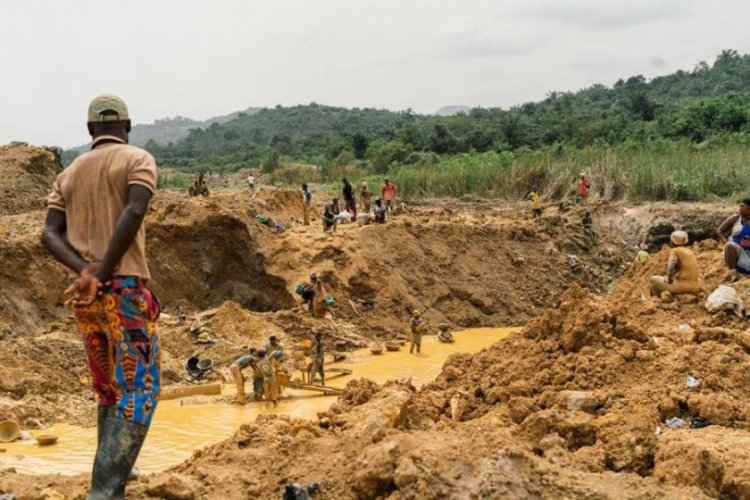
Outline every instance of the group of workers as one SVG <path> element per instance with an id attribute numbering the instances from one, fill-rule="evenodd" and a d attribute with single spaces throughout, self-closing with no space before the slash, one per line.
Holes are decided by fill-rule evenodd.
<path id="1" fill-rule="evenodd" d="M 701 290 L 701 276 L 700 267 L 694 254 L 687 246 L 689 242 L 689 235 L 684 231 L 674 231 L 670 237 L 671 250 L 667 262 L 667 274 L 663 276 L 653 276 L 650 280 L 650 292 L 652 296 L 661 296 L 665 291 L 673 295 L 686 294 L 692 294 L 697 295 Z M 739 275 L 750 275 L 750 198 L 746 198 L 740 201 L 738 213 L 728 217 L 722 222 L 717 231 L 717 236 L 720 242 L 724 243 L 723 252 L 724 261 L 727 268 Z M 637 257 L 637 261 L 644 262 L 648 260 L 648 254 L 642 245 Z"/>
<path id="2" fill-rule="evenodd" d="M 279 398 L 281 383 L 279 375 L 281 371 L 281 365 L 285 358 L 284 348 L 275 335 L 271 335 L 265 347 L 260 349 L 250 348 L 248 353 L 237 359 L 230 367 L 236 386 L 238 404 L 246 404 L 245 381 L 243 371 L 249 367 L 252 369 L 253 389 L 253 401 L 269 401 L 276 407 Z M 303 380 L 306 379 L 311 384 L 315 383 L 316 377 L 320 376 L 321 384 L 325 386 L 325 356 L 324 345 L 321 332 L 315 332 L 315 342 L 310 350 L 311 360 L 303 374 Z"/>
<path id="3" fill-rule="evenodd" d="M 586 177 L 585 173 L 580 172 L 576 188 L 576 196 L 574 199 L 576 205 L 587 205 L 589 193 L 591 186 L 590 182 Z M 541 197 L 538 183 L 534 183 L 525 198 L 529 200 L 530 204 L 532 218 L 542 217 Z"/>
<path id="4" fill-rule="evenodd" d="M 390 179 L 386 178 L 381 189 L 381 196 L 373 196 L 366 181 L 362 181 L 359 193 L 360 206 L 364 211 L 358 214 L 354 185 L 345 177 L 342 181 L 343 210 L 338 197 L 334 197 L 331 202 L 325 204 L 321 217 L 324 231 L 335 232 L 337 225 L 348 221 L 357 222 L 361 225 L 367 225 L 373 223 L 385 223 L 387 211 L 393 211 L 393 204 L 396 194 L 396 186 Z M 304 225 L 310 225 L 310 213 L 312 202 L 312 195 L 307 184 L 302 184 L 303 220 Z"/>
<path id="5" fill-rule="evenodd" d="M 259 349 L 251 348 L 247 354 L 240 357 L 231 365 L 231 369 L 237 389 L 237 400 L 242 404 L 246 402 L 245 389 L 245 380 L 242 371 L 251 366 L 253 373 L 253 396 L 255 401 L 270 401 L 276 406 L 279 394 L 279 381 L 277 376 L 280 364 L 284 358 L 284 348 L 275 335 L 271 335 L 265 347 Z"/>
<path id="6" fill-rule="evenodd" d="M 208 187 L 204 178 L 204 174 L 201 172 L 199 175 L 198 180 L 195 181 L 193 185 L 188 188 L 189 195 L 192 197 L 196 197 L 201 196 L 205 197 L 209 196 L 209 191 Z"/>

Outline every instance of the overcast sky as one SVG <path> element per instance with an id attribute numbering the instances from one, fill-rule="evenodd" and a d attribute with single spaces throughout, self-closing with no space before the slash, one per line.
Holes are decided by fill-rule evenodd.
<path id="1" fill-rule="evenodd" d="M 0 28 L 0 144 L 15 140 L 66 147 L 86 143 L 86 109 L 91 97 L 103 92 L 116 93 L 127 101 L 134 123 L 148 123 L 158 118 L 179 115 L 203 119 L 252 106 L 294 105 L 313 102 L 350 107 L 374 107 L 430 113 L 446 105 L 508 106 L 542 98 L 551 90 L 577 90 L 598 82 L 610 86 L 619 78 L 641 73 L 649 77 L 692 67 L 701 60 L 712 62 L 723 48 L 750 53 L 748 27 L 750 2 L 737 0 L 406 0 L 127 0 L 4 0 Z"/>

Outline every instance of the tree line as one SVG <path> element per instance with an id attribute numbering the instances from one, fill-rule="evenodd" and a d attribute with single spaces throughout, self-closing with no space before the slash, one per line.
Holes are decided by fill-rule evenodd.
<path id="1" fill-rule="evenodd" d="M 262 109 L 252 114 L 241 113 L 229 121 L 191 130 L 184 139 L 166 144 L 151 139 L 144 145 L 162 165 L 193 171 L 207 170 L 228 172 L 244 167 L 260 167 L 267 173 L 279 172 L 278 178 L 297 181 L 294 175 L 282 175 L 282 170 L 292 165 L 307 164 L 317 166 L 320 180 L 333 180 L 349 169 L 361 175 L 405 174 L 412 167 L 428 175 L 434 167 L 461 164 L 460 159 L 480 155 L 482 161 L 470 160 L 489 169 L 501 169 L 508 158 L 543 158 L 542 163 L 550 165 L 563 153 L 597 151 L 596 157 L 607 151 L 623 151 L 640 145 L 650 151 L 677 151 L 681 148 L 746 147 L 750 142 L 750 56 L 724 49 L 712 64 L 701 62 L 688 72 L 683 70 L 649 80 L 640 75 L 619 80 L 610 87 L 600 84 L 575 92 L 550 92 L 543 101 L 526 103 L 509 108 L 477 108 L 448 117 L 416 114 L 410 110 L 396 112 L 380 109 L 348 109 L 317 104 Z M 537 177 L 546 175 L 544 166 L 534 165 Z M 493 167 L 494 158 L 505 159 Z"/>

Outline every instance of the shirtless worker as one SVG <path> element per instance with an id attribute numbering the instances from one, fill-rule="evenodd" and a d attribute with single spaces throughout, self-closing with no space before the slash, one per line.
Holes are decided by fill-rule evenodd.
<path id="1" fill-rule="evenodd" d="M 696 257 L 690 249 L 686 248 L 689 238 L 687 233 L 683 231 L 675 231 L 670 235 L 670 240 L 673 247 L 670 252 L 667 265 L 667 276 L 652 276 L 650 282 L 650 295 L 658 297 L 665 291 L 674 294 L 699 294 L 701 286 L 700 282 L 701 278 L 699 267 Z"/>
<path id="2" fill-rule="evenodd" d="M 720 242 L 725 243 L 724 250 L 724 260 L 727 267 L 741 275 L 746 275 L 750 274 L 750 197 L 740 201 L 738 213 L 731 216 L 724 220 L 717 231 Z M 727 235 L 728 233 L 731 239 L 728 240 Z"/>
<path id="3" fill-rule="evenodd" d="M 88 112 L 88 130 L 93 140 L 91 150 L 80 156 L 57 177 L 48 200 L 48 208 L 42 242 L 58 261 L 73 271 L 73 282 L 65 292 L 69 297 L 65 304 L 72 305 L 83 341 L 94 390 L 98 398 L 98 444 L 93 466 L 92 482 L 88 499 L 123 499 L 127 480 L 148 431 L 160 392 L 160 351 L 156 326 L 160 308 L 157 298 L 145 285 L 150 276 L 146 258 L 143 220 L 156 187 L 157 169 L 154 159 L 148 152 L 127 144 L 131 123 L 126 105 L 119 97 L 105 94 L 92 99 Z"/>

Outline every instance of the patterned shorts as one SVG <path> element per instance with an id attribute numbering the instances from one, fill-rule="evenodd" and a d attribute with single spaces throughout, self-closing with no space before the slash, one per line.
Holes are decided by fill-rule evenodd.
<path id="1" fill-rule="evenodd" d="M 133 277 L 115 277 L 110 287 L 103 289 L 104 294 L 92 305 L 75 309 L 78 327 L 83 339 L 94 390 L 101 405 L 116 405 L 116 416 L 149 427 L 157 402 L 160 387 L 160 352 L 156 327 L 160 309 L 157 297 L 144 286 L 140 279 Z"/>

